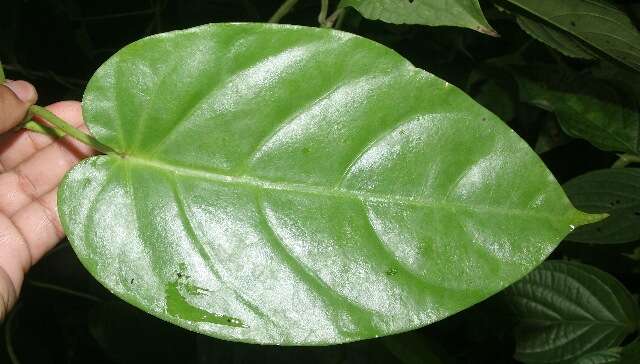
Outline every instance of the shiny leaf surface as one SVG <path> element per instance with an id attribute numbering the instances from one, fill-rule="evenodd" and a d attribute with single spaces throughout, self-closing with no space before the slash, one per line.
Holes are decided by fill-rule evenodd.
<path id="1" fill-rule="evenodd" d="M 458 89 L 412 65 L 392 50 L 366 39 L 333 30 L 262 24 L 218 24 L 149 37 L 127 46 L 102 65 L 88 85 L 82 104 L 86 123 L 97 139 L 122 153 L 86 159 L 69 172 L 59 190 L 59 212 L 70 241 L 83 264 L 104 285 L 123 299 L 157 316 L 194 331 L 236 341 L 293 345 L 312 345 L 345 342 L 410 330 L 439 320 L 480 301 L 517 280 L 542 261 L 573 227 L 601 218 L 574 209 L 557 182 L 532 150 L 508 127 Z"/>
<path id="2" fill-rule="evenodd" d="M 636 302 L 624 286 L 611 275 L 588 265 L 562 261 L 546 261 L 531 273 L 505 291 L 506 297 L 514 312 L 520 319 L 520 326 L 516 336 L 516 349 L 515 358 L 525 363 L 574 363 L 584 356 L 619 345 L 627 335 L 635 330 L 640 316 Z"/>
<path id="3" fill-rule="evenodd" d="M 365 17 L 374 20 L 380 20 L 391 23 L 400 24 L 417 24 L 435 26 L 456 26 L 468 28 L 494 36 L 498 35 L 488 23 L 483 14 L 478 0 L 420 0 L 408 1 L 386 0 L 342 0 L 339 6 L 352 6 Z"/>
<path id="4" fill-rule="evenodd" d="M 580 227 L 568 236 L 566 240 L 588 243 L 623 243 L 632 242 L 640 239 L 640 168 L 618 168 L 593 171 L 570 180 L 563 186 L 567 194 L 574 205 L 582 210 L 590 212 L 609 213 L 610 217 L 600 222 Z"/>

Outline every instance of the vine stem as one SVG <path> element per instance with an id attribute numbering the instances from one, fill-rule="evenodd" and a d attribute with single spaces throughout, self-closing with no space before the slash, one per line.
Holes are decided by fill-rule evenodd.
<path id="1" fill-rule="evenodd" d="M 345 16 L 346 10 L 345 8 L 340 8 L 335 11 L 327 18 L 325 23 L 325 27 L 330 28 L 340 29 Z"/>
<path id="2" fill-rule="evenodd" d="M 277 10 L 269 20 L 268 22 L 271 23 L 278 23 L 285 15 L 289 13 L 292 8 L 297 4 L 298 0 L 286 0 Z"/>
<path id="3" fill-rule="evenodd" d="M 120 154 L 108 146 L 103 144 L 93 137 L 72 126 L 48 110 L 42 107 L 33 104 L 29 109 L 33 114 L 41 117 L 53 125 L 62 132 L 79 141 L 105 154 Z"/>
<path id="4" fill-rule="evenodd" d="M 612 168 L 623 168 L 632 163 L 640 163 L 640 156 L 626 153 L 628 154 L 621 154 L 620 153 L 619 158 L 612 166 Z"/>
<path id="5" fill-rule="evenodd" d="M 329 5 L 329 0 L 321 0 L 321 8 L 320 12 L 318 16 L 318 21 L 321 27 L 327 27 L 327 17 Z"/>

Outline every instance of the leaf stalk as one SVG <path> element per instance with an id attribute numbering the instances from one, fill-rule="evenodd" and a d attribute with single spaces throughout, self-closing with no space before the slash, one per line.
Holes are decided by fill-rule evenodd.
<path id="1" fill-rule="evenodd" d="M 624 153 L 626 154 L 622 154 L 618 155 L 619 159 L 612 165 L 612 168 L 623 168 L 633 163 L 640 163 L 640 156 L 632 154 Z"/>
<path id="2" fill-rule="evenodd" d="M 120 154 L 110 147 L 100 142 L 95 138 L 87 134 L 72 126 L 48 110 L 42 107 L 33 104 L 29 109 L 33 114 L 39 116 L 53 125 L 60 131 L 69 136 L 101 152 L 105 154 Z"/>
<path id="3" fill-rule="evenodd" d="M 327 0 L 321 0 L 321 8 L 320 12 L 318 16 L 318 21 L 321 27 L 327 27 L 327 18 L 329 5 L 329 1 Z"/>

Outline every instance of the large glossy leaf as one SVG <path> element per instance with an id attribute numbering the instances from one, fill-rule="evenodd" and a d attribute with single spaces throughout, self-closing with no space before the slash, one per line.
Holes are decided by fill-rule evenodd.
<path id="1" fill-rule="evenodd" d="M 513 131 L 455 87 L 415 67 L 392 50 L 363 38 L 332 30 L 265 24 L 218 24 L 150 37 L 129 45 L 108 60 L 91 79 L 82 102 L 86 123 L 98 139 L 122 153 L 85 159 L 68 174 L 59 188 L 59 212 L 70 241 L 87 270 L 118 296 L 159 317 L 195 331 L 237 341 L 296 345 L 338 343 L 406 331 L 444 318 L 483 299 L 510 284 L 540 263 L 573 227 L 601 218 L 576 211 L 544 164 Z"/>
<path id="2" fill-rule="evenodd" d="M 386 22 L 398 24 L 417 24 L 435 26 L 456 26 L 469 28 L 487 34 L 494 36 L 498 35 L 488 23 L 483 14 L 478 0 L 393 0 L 342 0 L 339 6 L 352 6 L 366 18 L 375 20 L 379 19 Z"/>
<path id="3" fill-rule="evenodd" d="M 596 57 L 614 60 L 640 72 L 640 33 L 626 14 L 614 5 L 604 0 L 503 0 L 512 5 L 511 9 L 518 17 L 518 23 L 530 34 L 539 40 L 557 49 L 566 55 L 583 58 L 591 58 Z"/>
<path id="4" fill-rule="evenodd" d="M 573 363 L 589 354 L 608 349 L 620 344 L 627 335 L 636 329 L 640 315 L 637 304 L 624 286 L 612 276 L 605 272 L 587 265 L 561 261 L 547 261 L 520 281 L 505 290 L 506 297 L 514 312 L 520 319 L 520 326 L 516 334 L 516 359 L 526 363 Z"/>
<path id="5" fill-rule="evenodd" d="M 566 133 L 574 137 L 585 139 L 600 149 L 610 151 L 623 151 L 637 154 L 640 150 L 640 113 L 638 113 L 638 102 L 635 97 L 625 90 L 618 88 L 616 84 L 600 79 L 566 71 L 550 66 L 511 66 L 517 81 L 521 100 L 551 111 L 555 113 L 561 126 Z"/>
<path id="6" fill-rule="evenodd" d="M 568 236 L 567 240 L 589 243 L 625 243 L 640 240 L 640 168 L 619 168 L 593 171 L 568 181 L 563 187 L 574 205 L 583 210 L 590 212 L 609 213 L 609 218 L 595 224 L 580 227 Z"/>

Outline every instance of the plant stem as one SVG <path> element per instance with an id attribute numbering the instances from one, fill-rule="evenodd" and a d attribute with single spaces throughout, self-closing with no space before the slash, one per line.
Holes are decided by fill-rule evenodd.
<path id="1" fill-rule="evenodd" d="M 285 15 L 289 13 L 291 9 L 295 6 L 298 1 L 299 0 L 286 0 L 278 9 L 269 20 L 268 22 L 271 23 L 278 23 Z"/>
<path id="2" fill-rule="evenodd" d="M 53 125 L 58 129 L 73 138 L 105 154 L 119 154 L 110 147 L 103 144 L 93 137 L 72 126 L 46 109 L 36 105 L 31 105 L 30 111 L 44 119 Z"/>
<path id="3" fill-rule="evenodd" d="M 329 2 L 328 0 L 321 0 L 321 8 L 320 12 L 318 16 L 318 21 L 321 27 L 327 27 L 327 16 L 328 12 Z"/>
<path id="4" fill-rule="evenodd" d="M 3 69 L 2 63 L 0 60 L 0 84 L 4 83 L 6 79 L 5 76 Z"/>
<path id="5" fill-rule="evenodd" d="M 344 17 L 346 10 L 345 8 L 340 8 L 335 11 L 327 18 L 325 23 L 325 27 L 330 28 L 334 27 L 334 23 L 336 30 L 340 28 L 344 19 Z"/>
<path id="6" fill-rule="evenodd" d="M 626 153 L 624 154 L 619 155 L 619 159 L 612 165 L 612 168 L 623 168 L 632 163 L 640 163 L 640 156 Z"/>
<path id="7" fill-rule="evenodd" d="M 46 135 L 56 138 L 60 138 L 67 134 L 59 129 L 53 128 L 40 124 L 33 120 L 28 121 L 22 125 L 22 128 L 35 132 Z"/>

